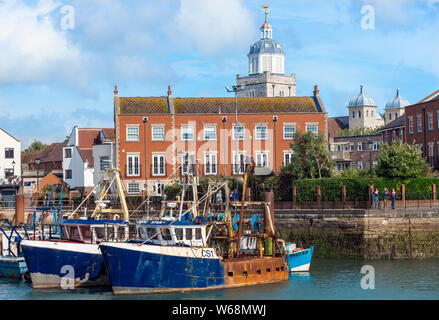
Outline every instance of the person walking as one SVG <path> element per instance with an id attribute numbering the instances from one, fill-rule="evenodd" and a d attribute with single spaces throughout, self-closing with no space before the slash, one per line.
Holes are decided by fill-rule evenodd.
<path id="1" fill-rule="evenodd" d="M 375 204 L 374 208 L 376 209 L 378 204 L 378 210 L 380 207 L 379 192 L 378 188 L 376 188 L 374 192 L 375 198 Z"/>
<path id="2" fill-rule="evenodd" d="M 389 198 L 389 192 L 387 188 L 384 188 L 383 192 L 384 208 L 385 210 L 387 206 L 387 201 Z"/>
<path id="3" fill-rule="evenodd" d="M 392 209 L 395 209 L 395 203 L 397 194 L 394 188 L 393 187 L 391 194 L 391 203 Z"/>

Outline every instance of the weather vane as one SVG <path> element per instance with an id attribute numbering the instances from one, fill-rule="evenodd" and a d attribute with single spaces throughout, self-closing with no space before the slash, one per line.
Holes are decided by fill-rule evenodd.
<path id="1" fill-rule="evenodd" d="M 260 7 L 263 9 L 264 9 L 265 15 L 265 20 L 267 23 L 267 17 L 269 10 L 269 5 L 267 5 L 265 4 Z"/>

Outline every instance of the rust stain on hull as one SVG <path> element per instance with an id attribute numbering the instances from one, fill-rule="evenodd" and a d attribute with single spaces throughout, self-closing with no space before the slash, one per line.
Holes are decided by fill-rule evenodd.
<path id="1" fill-rule="evenodd" d="M 225 287 L 229 287 L 242 286 L 288 280 L 289 274 L 284 257 L 273 257 L 251 258 L 247 258 L 243 258 L 228 260 L 224 260 Z"/>

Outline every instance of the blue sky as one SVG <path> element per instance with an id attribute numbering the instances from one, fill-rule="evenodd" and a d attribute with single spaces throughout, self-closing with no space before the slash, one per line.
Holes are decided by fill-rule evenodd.
<path id="1" fill-rule="evenodd" d="M 167 0 L 161 1 L 119 0 L 0 0 L 0 126 L 22 141 L 22 148 L 26 148 L 34 139 L 49 143 L 63 140 L 75 124 L 81 127 L 113 127 L 113 92 L 115 83 L 119 88 L 119 96 L 164 96 L 170 83 L 174 97 L 227 96 L 225 85 L 233 85 L 237 74 L 248 75 L 247 53 L 251 44 L 259 39 L 259 28 L 264 19 L 261 0 Z M 382 111 L 386 102 L 395 96 L 396 88 L 400 88 L 402 96 L 415 103 L 439 88 L 439 0 L 279 0 L 266 2 L 270 7 L 269 19 L 273 26 L 273 38 L 282 44 L 286 53 L 286 74 L 296 73 L 298 96 L 312 95 L 314 84 L 319 85 L 321 95 L 330 116 L 347 115 L 347 102 L 359 92 L 360 84 L 364 85 L 366 93 L 373 97 Z M 360 24 L 365 15 L 361 10 L 366 4 L 374 9 L 375 29 L 363 29 Z M 65 28 L 67 17 L 73 17 Z"/>

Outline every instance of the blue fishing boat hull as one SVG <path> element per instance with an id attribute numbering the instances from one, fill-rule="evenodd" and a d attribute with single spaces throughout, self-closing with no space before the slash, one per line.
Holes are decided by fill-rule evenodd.
<path id="1" fill-rule="evenodd" d="M 24 257 L 8 257 L 0 256 L 0 277 L 13 278 L 15 278 L 22 279 L 24 275 L 28 270 Z"/>
<path id="2" fill-rule="evenodd" d="M 309 271 L 310 266 L 313 252 L 313 245 L 309 248 L 304 250 L 293 252 L 289 254 L 285 255 L 288 262 L 290 272 L 304 272 Z"/>
<path id="3" fill-rule="evenodd" d="M 97 245 L 78 243 L 67 243 L 47 241 L 23 240 L 21 244 L 32 282 L 33 287 L 37 289 L 46 288 L 58 288 L 71 289 L 81 286 L 109 285 L 109 283 L 102 257 Z"/>
<path id="4" fill-rule="evenodd" d="M 219 258 L 215 256 L 213 249 L 193 249 L 185 247 L 170 247 L 150 245 L 122 244 L 109 243 L 99 245 L 114 293 L 119 294 L 129 294 L 179 291 L 214 288 L 223 286 L 225 282 L 224 273 L 224 267 L 221 263 Z"/>

